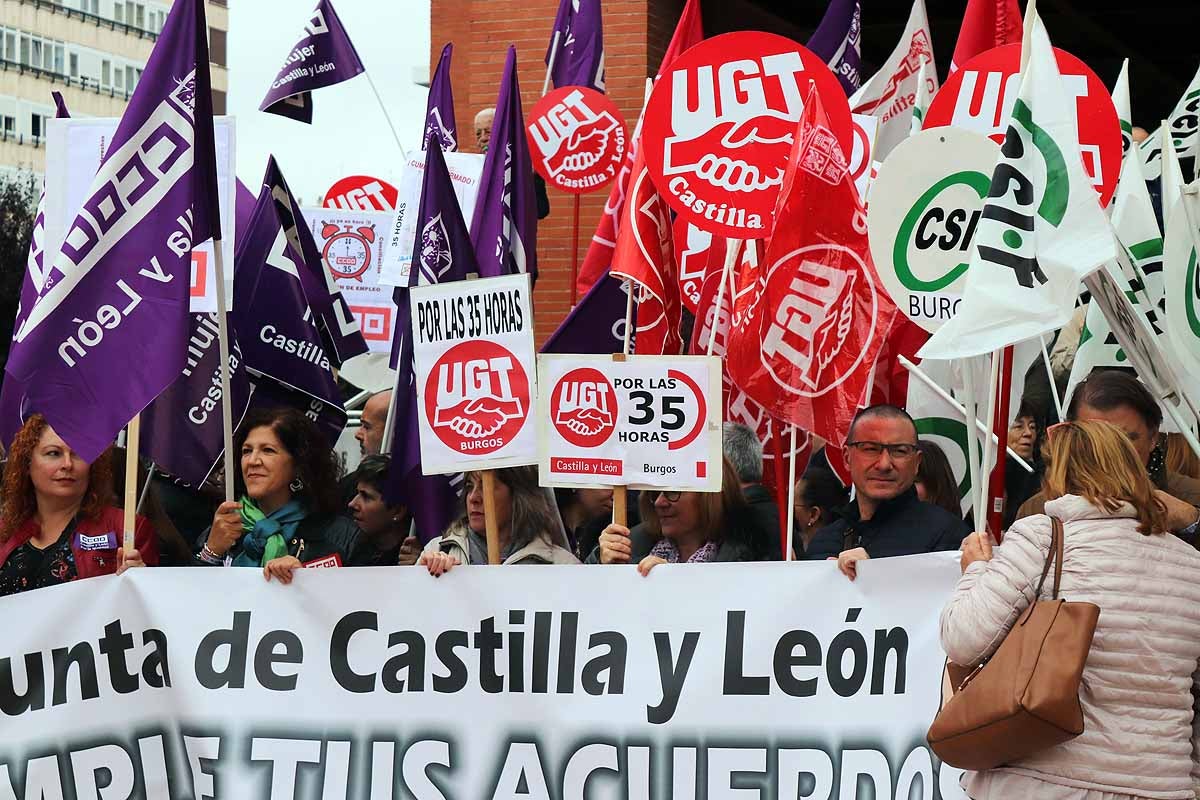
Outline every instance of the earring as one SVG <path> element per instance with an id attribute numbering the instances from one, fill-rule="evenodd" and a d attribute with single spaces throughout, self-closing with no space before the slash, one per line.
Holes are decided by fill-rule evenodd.
<path id="1" fill-rule="evenodd" d="M 301 478 L 297 477 L 291 481 L 289 485 L 290 490 L 294 493 L 296 493 L 300 491 L 304 488 L 304 484 Z"/>

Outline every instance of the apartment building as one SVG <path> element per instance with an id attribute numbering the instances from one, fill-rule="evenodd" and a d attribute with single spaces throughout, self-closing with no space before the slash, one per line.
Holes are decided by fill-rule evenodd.
<path id="1" fill-rule="evenodd" d="M 136 86 L 172 4 L 171 0 L 0 0 L 0 172 L 11 174 L 18 171 L 44 172 L 46 119 L 55 115 L 51 91 L 61 91 L 73 116 L 114 117 L 121 115 Z M 208 25 L 214 112 L 225 114 L 227 89 L 226 44 L 228 25 L 227 0 L 207 0 L 206 7 Z"/>

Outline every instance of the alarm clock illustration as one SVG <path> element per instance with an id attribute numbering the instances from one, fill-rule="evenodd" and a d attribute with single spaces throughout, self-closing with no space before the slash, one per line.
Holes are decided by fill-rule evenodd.
<path id="1" fill-rule="evenodd" d="M 356 228 L 349 223 L 343 227 L 332 223 L 326 223 L 322 228 L 321 234 L 326 240 L 322 253 L 323 260 L 335 278 L 352 279 L 362 282 L 361 277 L 370 266 L 372 252 L 371 247 L 376 242 L 376 234 L 373 226 L 361 226 Z"/>

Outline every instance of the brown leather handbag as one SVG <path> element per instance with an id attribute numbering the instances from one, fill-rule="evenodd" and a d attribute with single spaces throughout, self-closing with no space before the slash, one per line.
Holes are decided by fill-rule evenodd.
<path id="1" fill-rule="evenodd" d="M 1079 695 L 1080 683 L 1100 612 L 1098 605 L 1068 601 L 1058 598 L 1063 563 L 1063 528 L 1061 520 L 1053 518 L 1052 542 L 1033 603 L 1020 617 L 993 655 L 957 683 L 957 689 L 941 708 L 927 734 L 929 745 L 942 761 L 962 769 L 978 771 L 995 768 L 1072 739 L 1083 732 L 1084 724 Z M 1038 600 L 1052 562 L 1054 566 L 1053 600 Z"/>

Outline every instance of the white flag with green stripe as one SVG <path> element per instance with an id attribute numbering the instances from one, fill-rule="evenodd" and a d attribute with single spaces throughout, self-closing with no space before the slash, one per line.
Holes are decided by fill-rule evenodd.
<path id="1" fill-rule="evenodd" d="M 1194 158 L 1200 148 L 1200 128 L 1197 124 L 1197 120 L 1200 115 L 1200 69 L 1198 69 L 1191 82 L 1166 120 L 1166 126 L 1180 158 Z M 1161 127 L 1140 144 L 1140 148 L 1145 166 L 1145 177 L 1151 180 L 1161 175 L 1163 153 L 1161 143 Z"/>
<path id="2" fill-rule="evenodd" d="M 1129 68 L 1129 61 L 1127 57 L 1123 62 L 1120 73 L 1112 91 L 1112 99 L 1116 110 L 1121 132 L 1123 149 L 1123 156 L 1127 155 L 1133 144 L 1132 137 L 1132 118 L 1128 72 Z"/>

